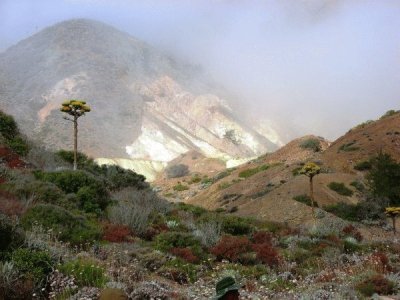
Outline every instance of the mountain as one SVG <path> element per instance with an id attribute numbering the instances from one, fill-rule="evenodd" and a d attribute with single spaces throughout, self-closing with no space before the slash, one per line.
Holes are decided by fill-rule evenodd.
<path id="1" fill-rule="evenodd" d="M 269 126 L 262 134 L 253 128 L 261 128 L 260 124 L 248 125 L 227 100 L 229 94 L 205 76 L 199 68 L 178 61 L 127 34 L 100 22 L 82 19 L 76 19 L 63 22 L 47 28 L 15 45 L 0 54 L 0 109 L 12 114 L 28 136 L 47 145 L 50 149 L 72 148 L 72 125 L 63 119 L 58 109 L 64 99 L 85 99 L 93 110 L 80 120 L 79 133 L 80 149 L 95 158 L 103 158 L 126 165 L 132 164 L 132 160 L 157 164 L 161 167 L 181 154 L 192 150 L 200 152 L 206 156 L 225 160 L 253 157 L 276 148 L 276 144 L 268 140 L 268 132 L 276 143 L 276 132 Z"/>

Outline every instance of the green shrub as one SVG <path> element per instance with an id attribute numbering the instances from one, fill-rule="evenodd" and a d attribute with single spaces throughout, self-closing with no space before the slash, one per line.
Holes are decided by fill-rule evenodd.
<path id="1" fill-rule="evenodd" d="M 161 268 L 159 273 L 164 273 L 171 274 L 169 275 L 173 278 L 168 278 L 175 281 L 181 284 L 184 283 L 192 283 L 196 281 L 198 277 L 199 271 L 197 266 L 186 261 L 180 258 L 176 258 L 166 262 L 163 268 L 162 269 Z M 180 278 L 176 275 L 180 273 L 180 272 L 184 274 L 184 278 Z"/>
<path id="2" fill-rule="evenodd" d="M 39 180 L 50 182 L 54 183 L 56 185 L 66 193 L 77 193 L 80 188 L 83 187 L 92 186 L 104 190 L 104 182 L 101 182 L 97 179 L 91 174 L 87 172 L 79 170 L 74 171 L 72 170 L 66 170 L 54 172 L 46 172 L 38 170 L 34 172 L 34 176 Z"/>
<path id="3" fill-rule="evenodd" d="M 19 155 L 24 156 L 26 156 L 28 153 L 30 149 L 30 148 L 26 140 L 20 136 L 17 136 L 7 141 L 7 145 L 16 153 Z"/>
<path id="4" fill-rule="evenodd" d="M 112 190 L 123 189 L 121 188 L 129 187 L 144 188 L 148 186 L 145 182 L 145 176 L 138 174 L 131 170 L 124 169 L 116 165 L 99 165 L 94 162 L 92 158 L 87 157 L 84 153 L 78 152 L 78 156 L 77 158 L 78 164 L 78 168 L 86 171 L 97 177 L 103 178 L 107 187 Z M 55 154 L 60 158 L 71 165 L 73 164 L 73 159 L 74 155 L 73 151 L 60 150 Z"/>
<path id="5" fill-rule="evenodd" d="M 22 245 L 24 241 L 24 232 L 18 227 L 13 224 L 11 220 L 6 216 L 0 213 L 0 260 L 2 255 L 6 252 L 14 249 Z"/>
<path id="6" fill-rule="evenodd" d="M 198 183 L 201 182 L 202 178 L 197 174 L 195 174 L 195 176 L 194 174 L 188 182 L 190 184 Z"/>
<path id="7" fill-rule="evenodd" d="M 76 284 L 80 287 L 88 286 L 99 287 L 99 288 L 103 287 L 108 280 L 106 276 L 103 268 L 99 266 L 93 261 L 87 260 L 80 259 L 66 263 L 59 268 L 61 272 L 66 275 L 73 276 L 75 279 Z"/>
<path id="8" fill-rule="evenodd" d="M 343 184 L 345 183 L 331 182 L 328 185 L 329 188 L 334 191 L 341 195 L 346 196 L 351 196 L 353 195 L 353 191 L 348 188 Z"/>
<path id="9" fill-rule="evenodd" d="M 356 146 L 353 145 L 357 142 L 356 141 L 352 141 L 354 142 L 351 142 L 344 144 L 339 147 L 339 151 L 349 152 L 358 150 L 360 148 Z"/>
<path id="10" fill-rule="evenodd" d="M 225 170 L 219 173 L 213 177 L 214 181 L 217 181 L 226 177 L 230 175 L 232 171 L 231 169 L 226 169 L 228 170 Z"/>
<path id="11" fill-rule="evenodd" d="M 1 111 L 0 112 L 0 133 L 5 139 L 6 144 L 16 153 L 20 155 L 25 156 L 29 151 L 29 147 L 25 139 L 20 134 L 17 124 L 12 116 L 8 115 Z"/>
<path id="12" fill-rule="evenodd" d="M 60 150 L 55 153 L 55 154 L 64 161 L 72 165 L 74 161 L 74 151 L 64 150 Z M 91 159 L 85 154 L 81 152 L 77 152 L 77 163 L 79 168 L 81 168 L 88 164 Z"/>
<path id="13" fill-rule="evenodd" d="M 308 195 L 304 194 L 300 195 L 298 195 L 293 197 L 294 200 L 307 205 L 310 206 L 312 205 L 312 203 L 311 199 Z M 318 204 L 315 200 L 314 203 L 314 207 L 318 207 Z"/>
<path id="14" fill-rule="evenodd" d="M 55 234 L 59 234 L 60 240 L 69 242 L 73 244 L 77 244 L 95 241 L 100 237 L 101 233 L 98 225 L 93 224 L 86 219 L 86 217 L 79 215 L 75 215 L 63 208 L 55 205 L 47 204 L 40 204 L 31 208 L 26 212 L 21 221 L 24 228 L 29 229 L 32 225 L 37 223 L 48 229 L 52 229 Z"/>
<path id="15" fill-rule="evenodd" d="M 363 192 L 365 190 L 365 186 L 359 181 L 354 181 L 350 183 L 350 185 L 356 188 L 359 192 Z"/>
<path id="16" fill-rule="evenodd" d="M 32 180 L 25 178 L 20 179 L 12 180 L 7 183 L 6 189 L 15 195 L 20 198 L 28 199 L 29 197 L 34 196 L 36 202 L 41 202 L 55 204 L 59 204 L 61 200 L 66 196 L 63 191 L 54 184 L 50 182 L 45 182 L 38 180 Z"/>
<path id="17" fill-rule="evenodd" d="M 251 220 L 248 219 L 235 216 L 225 216 L 222 221 L 222 229 L 225 233 L 233 235 L 247 235 L 251 233 L 254 229 L 254 225 L 253 225 Z"/>
<path id="18" fill-rule="evenodd" d="M 214 183 L 214 179 L 213 178 L 209 178 L 206 174 L 201 181 L 201 185 L 202 184 L 206 185 Z"/>
<path id="19" fill-rule="evenodd" d="M 296 168 L 292 170 L 292 174 L 293 176 L 297 176 L 301 174 L 300 172 L 302 169 L 302 167 L 296 167 Z"/>
<path id="20" fill-rule="evenodd" d="M 196 256 L 201 256 L 202 252 L 200 242 L 192 235 L 188 233 L 176 232 L 165 232 L 158 235 L 155 240 L 155 248 L 160 251 L 167 252 L 174 248 L 190 248 Z"/>
<path id="21" fill-rule="evenodd" d="M 317 152 L 321 151 L 321 145 L 319 140 L 314 138 L 310 138 L 310 139 L 305 140 L 300 143 L 300 147 L 304 149 L 309 149 L 315 152 Z"/>
<path id="22" fill-rule="evenodd" d="M 240 172 L 238 176 L 241 178 L 247 178 L 252 176 L 262 171 L 264 171 L 268 169 L 270 167 L 267 165 L 261 165 L 261 166 L 254 168 L 247 169 L 243 171 Z"/>
<path id="23" fill-rule="evenodd" d="M 80 208 L 88 212 L 94 212 L 99 213 L 100 210 L 104 210 L 110 202 L 109 195 L 104 183 L 96 178 L 95 176 L 87 172 L 78 170 L 77 171 L 67 170 L 63 170 L 65 171 L 51 172 L 35 171 L 34 174 L 37 179 L 44 181 L 53 183 L 66 193 L 73 193 L 77 194 L 78 199 L 80 202 Z"/>
<path id="24" fill-rule="evenodd" d="M 201 207 L 180 202 L 180 203 L 177 204 L 178 209 L 192 213 L 195 217 L 199 217 L 208 212 L 207 210 Z"/>
<path id="25" fill-rule="evenodd" d="M 325 210 L 345 220 L 354 221 L 359 221 L 359 207 L 356 205 L 347 204 L 343 202 L 339 202 L 339 203 L 327 206 L 324 207 Z"/>
<path id="26" fill-rule="evenodd" d="M 390 154 L 379 152 L 377 156 L 372 159 L 371 160 L 372 167 L 371 168 L 366 176 L 369 186 L 376 200 L 382 208 L 389 206 L 400 206 L 400 190 L 399 186 L 400 178 L 400 165 Z"/>
<path id="27" fill-rule="evenodd" d="M 53 263 L 48 253 L 43 251 L 38 251 L 30 249 L 23 248 L 19 248 L 12 253 L 11 257 L 14 264 L 17 269 L 27 277 L 32 279 L 37 284 L 45 280 L 46 276 L 52 271 L 52 267 Z"/>
<path id="28" fill-rule="evenodd" d="M 0 112 L 0 132 L 3 137 L 8 140 L 10 140 L 14 138 L 19 135 L 19 132 L 17 124 L 12 116 L 8 115 L 1 111 Z"/>
<path id="29" fill-rule="evenodd" d="M 363 171 L 370 170 L 372 166 L 371 162 L 369 160 L 367 161 L 362 161 L 358 162 L 354 165 L 354 169 L 359 171 Z"/>
<path id="30" fill-rule="evenodd" d="M 383 211 L 379 205 L 379 204 L 372 200 L 365 200 L 367 201 L 362 201 L 355 205 L 340 202 L 336 204 L 323 207 L 325 210 L 345 220 L 352 221 L 360 221 L 368 219 L 373 220 L 383 219 L 384 215 Z"/>
<path id="31" fill-rule="evenodd" d="M 177 191 L 181 191 L 188 190 L 189 188 L 188 186 L 183 184 L 179 182 L 179 183 L 174 186 L 173 185 L 173 190 Z"/>
<path id="32" fill-rule="evenodd" d="M 117 190 L 122 189 L 128 187 L 134 187 L 140 189 L 148 188 L 148 184 L 145 182 L 146 178 L 142 175 L 135 172 L 131 170 L 124 169 L 118 166 L 114 165 L 104 165 L 100 167 L 101 168 L 96 167 L 96 173 L 102 175 L 106 178 L 107 187 L 111 190 Z M 87 170 L 94 173 L 92 168 Z"/>
<path id="33" fill-rule="evenodd" d="M 223 182 L 219 184 L 218 187 L 220 190 L 228 188 L 233 185 L 231 184 L 233 183 L 227 182 Z"/>
<path id="34" fill-rule="evenodd" d="M 400 111 L 392 110 L 388 110 L 385 114 L 380 117 L 380 121 L 381 120 L 383 119 L 397 114 L 400 113 Z"/>

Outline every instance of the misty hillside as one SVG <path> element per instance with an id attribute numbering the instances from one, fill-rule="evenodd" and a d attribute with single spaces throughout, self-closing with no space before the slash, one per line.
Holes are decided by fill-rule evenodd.
<path id="1" fill-rule="evenodd" d="M 174 60 L 131 36 L 102 23 L 88 20 L 78 19 L 63 22 L 48 28 L 20 42 L 0 55 L 0 108 L 15 116 L 24 133 L 52 149 L 70 148 L 72 144 L 71 124 L 63 119 L 58 109 L 61 102 L 66 99 L 85 99 L 92 108 L 92 112 L 80 119 L 79 136 L 81 150 L 96 158 L 134 159 L 166 162 L 190 150 L 197 150 L 208 156 L 226 160 L 254 156 L 276 148 L 275 144 L 243 122 L 222 96 L 221 90 L 207 80 L 197 68 Z"/>

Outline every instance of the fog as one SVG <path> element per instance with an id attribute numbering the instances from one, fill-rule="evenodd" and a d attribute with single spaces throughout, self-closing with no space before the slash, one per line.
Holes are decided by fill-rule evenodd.
<path id="1" fill-rule="evenodd" d="M 284 141 L 309 133 L 320 135 L 332 140 L 343 134 L 350 128 L 364 121 L 377 118 L 389 109 L 400 109 L 400 1 L 391 0 L 266 0 L 262 1 L 234 0 L 148 0 L 144 1 L 126 0 L 65 0 L 61 1 L 45 0 L 0 0 L 0 51 L 50 25 L 71 18 L 90 18 L 108 23 L 181 59 L 202 66 L 206 73 L 238 97 L 241 106 L 257 117 L 273 122 Z"/>

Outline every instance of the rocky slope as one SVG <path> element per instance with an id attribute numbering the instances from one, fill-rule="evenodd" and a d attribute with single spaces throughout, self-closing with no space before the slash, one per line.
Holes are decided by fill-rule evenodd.
<path id="1" fill-rule="evenodd" d="M 20 42 L 0 55 L 0 108 L 14 116 L 26 134 L 54 149 L 61 148 L 70 148 L 72 143 L 71 124 L 63 120 L 58 108 L 62 100 L 72 98 L 85 99 L 92 107 L 92 111 L 80 120 L 80 149 L 95 158 L 119 159 L 135 159 L 142 165 L 152 161 L 161 166 L 185 152 L 195 150 L 209 157 L 221 158 L 225 161 L 237 158 L 247 158 L 275 149 L 276 145 L 268 139 L 268 134 L 275 142 L 279 142 L 273 129 L 264 127 L 261 134 L 253 128 L 263 128 L 258 124 L 247 125 L 230 106 L 226 92 L 214 84 L 197 68 L 177 61 L 144 43 L 103 23 L 79 19 L 62 22 L 46 29 Z"/>
<path id="2" fill-rule="evenodd" d="M 160 180 L 155 182 L 166 196 L 173 201 L 183 201 L 210 209 L 216 209 L 220 208 L 238 215 L 255 217 L 261 220 L 284 222 L 297 225 L 312 221 L 310 207 L 293 199 L 309 193 L 308 178 L 297 173 L 306 161 L 316 161 L 321 167 L 322 173 L 314 178 L 314 191 L 315 199 L 320 207 L 340 203 L 357 204 L 364 196 L 358 188 L 366 187 L 367 183 L 364 178 L 365 172 L 356 170 L 354 167 L 357 163 L 368 160 L 380 151 L 391 154 L 396 160 L 400 161 L 400 113 L 392 113 L 383 117 L 379 120 L 367 122 L 352 129 L 332 143 L 316 136 L 307 136 L 294 140 L 273 153 L 267 154 L 240 166 L 215 174 L 205 173 L 208 177 L 197 184 L 193 182 L 194 172 L 185 177 L 169 180 L 168 184 Z M 331 182 L 342 183 L 354 193 L 350 196 L 342 196 L 328 187 Z M 310 140 L 319 141 L 319 151 L 303 146 L 310 145 Z M 174 189 L 180 183 L 189 188 L 181 191 Z M 197 177 L 203 178 L 203 174 L 199 171 Z"/>

